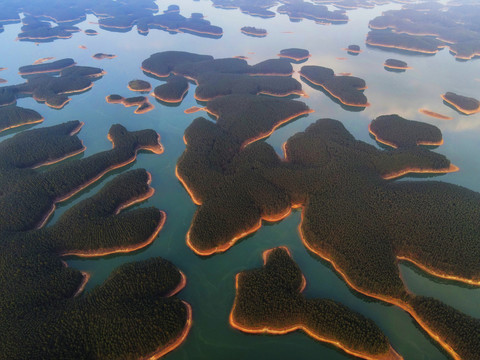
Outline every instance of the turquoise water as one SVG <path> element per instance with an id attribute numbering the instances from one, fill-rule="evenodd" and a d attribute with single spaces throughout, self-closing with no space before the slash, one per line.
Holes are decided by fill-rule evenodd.
<path id="1" fill-rule="evenodd" d="M 139 206 L 154 206 L 167 212 L 167 220 L 157 240 L 150 246 L 135 253 L 88 260 L 73 258 L 68 260 L 69 266 L 92 273 L 86 291 L 105 280 L 112 270 L 123 263 L 161 256 L 175 263 L 187 276 L 187 287 L 178 295 L 193 306 L 194 325 L 185 343 L 175 351 L 167 355 L 166 359 L 283 359 L 300 358 L 347 359 L 352 358 L 334 348 L 320 343 L 299 332 L 281 336 L 246 335 L 229 327 L 228 317 L 234 298 L 234 275 L 242 270 L 262 266 L 262 251 L 282 244 L 288 246 L 307 279 L 306 296 L 335 299 L 374 320 L 389 338 L 395 349 L 407 359 L 447 359 L 444 353 L 420 330 L 406 313 L 399 309 L 364 297 L 351 291 L 328 264 L 305 250 L 296 231 L 301 218 L 298 210 L 286 219 L 276 224 L 265 224 L 259 231 L 240 242 L 225 253 L 206 258 L 197 257 L 185 244 L 185 236 L 196 207 L 174 175 L 175 163 L 185 148 L 182 138 L 185 129 L 200 113 L 187 115 L 182 111 L 196 104 L 193 85 L 180 107 L 163 106 L 150 98 L 156 109 L 143 115 L 133 115 L 134 109 L 107 103 L 104 97 L 115 92 L 125 97 L 135 95 L 127 89 L 127 82 L 136 78 L 149 80 L 154 87 L 162 82 L 146 77 L 140 69 L 140 63 L 152 53 L 169 50 L 183 50 L 220 57 L 247 55 L 251 64 L 273 57 L 282 49 L 295 46 L 308 49 L 312 55 L 306 65 L 320 65 L 333 68 L 337 73 L 349 72 L 366 80 L 368 87 L 365 93 L 372 105 L 362 112 L 347 112 L 320 92 L 303 85 L 309 97 L 302 99 L 316 112 L 278 129 L 267 141 L 279 151 L 282 143 L 295 133 L 303 130 L 318 118 L 329 117 L 341 120 L 356 138 L 374 144 L 368 133 L 368 123 L 378 115 L 396 113 L 406 118 L 423 121 L 436 125 L 442 130 L 445 144 L 434 151 L 447 155 L 461 172 L 440 176 L 435 179 L 465 186 L 479 192 L 480 148 L 480 115 L 463 116 L 443 104 L 439 94 L 449 91 L 474 96 L 480 92 L 479 61 L 459 62 L 445 50 L 434 56 L 399 55 L 365 47 L 364 41 L 368 28 L 368 21 L 387 9 L 400 8 L 400 5 L 381 6 L 371 10 L 358 10 L 347 12 L 351 20 L 347 25 L 323 26 L 310 21 L 290 22 L 284 14 L 271 19 L 254 18 L 235 10 L 214 9 L 209 1 L 176 0 L 183 15 L 201 11 L 213 24 L 224 28 L 224 36 L 218 40 L 152 30 L 146 38 L 135 31 L 127 33 L 107 32 L 88 22 L 98 20 L 90 15 L 79 27 L 96 29 L 100 35 L 92 37 L 77 32 L 72 39 L 37 45 L 14 41 L 21 25 L 8 25 L 0 36 L 1 47 L 8 55 L 1 58 L 0 67 L 9 67 L 0 76 L 13 84 L 23 81 L 17 73 L 18 66 L 30 64 L 40 57 L 73 57 L 79 65 L 99 66 L 108 72 L 86 93 L 72 96 L 71 102 L 62 110 L 54 110 L 29 98 L 19 100 L 17 105 L 38 110 L 45 118 L 45 122 L 35 127 L 49 126 L 73 119 L 84 120 L 85 124 L 79 135 L 87 147 L 84 157 L 112 147 L 106 136 L 111 124 L 121 123 L 129 130 L 151 128 L 160 133 L 165 150 L 161 156 L 142 152 L 129 168 L 144 168 L 151 172 L 156 193 L 153 197 Z M 401 265 L 402 274 L 410 290 L 417 294 L 432 296 L 472 316 L 480 317 L 480 289 L 437 280 L 408 265 Z M 64 211 L 79 201 L 90 196 L 124 168 L 108 176 L 58 207 L 49 224 L 54 223 Z M 384 60 L 391 57 L 405 60 L 413 68 L 402 74 L 387 72 L 383 69 Z M 248 37 L 239 33 L 242 26 L 253 26 L 267 29 L 269 35 L 265 38 Z M 422 107 L 454 117 L 449 121 L 430 118 L 417 112 Z M 363 51 L 359 56 L 349 56 L 343 49 L 350 44 L 359 44 Z M 117 54 L 115 59 L 95 60 L 90 56 L 98 52 Z M 10 131 L 0 135 L 1 141 L 17 132 Z M 159 3 L 161 11 L 168 6 Z M 293 65 L 298 71 L 302 65 Z"/>

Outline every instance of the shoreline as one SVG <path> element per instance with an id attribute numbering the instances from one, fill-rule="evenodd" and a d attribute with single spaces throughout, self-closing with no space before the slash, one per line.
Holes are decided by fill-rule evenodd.
<path id="1" fill-rule="evenodd" d="M 434 112 L 430 110 L 423 108 L 422 108 L 418 110 L 421 114 L 435 118 L 443 120 L 453 120 L 453 118 L 439 113 Z"/>
<path id="2" fill-rule="evenodd" d="M 328 343 L 335 346 L 348 354 L 369 360 L 403 360 L 403 357 L 398 354 L 389 343 L 389 350 L 386 354 L 374 355 L 364 353 L 354 350 L 335 340 L 327 337 L 320 336 L 303 324 L 296 324 L 289 327 L 279 328 L 272 328 L 268 326 L 261 328 L 248 327 L 248 326 L 239 324 L 236 320 L 234 315 L 237 299 L 235 295 L 235 300 L 229 316 L 229 322 L 232 327 L 240 331 L 252 334 L 262 334 L 281 335 L 300 330 L 304 332 L 312 338 L 318 341 Z M 265 266 L 266 262 L 271 251 L 276 248 L 265 250 L 262 254 Z M 236 294 L 238 291 L 238 280 L 242 273 L 236 273 L 235 282 Z M 280 248 L 285 248 L 291 258 L 290 250 L 284 246 L 280 246 Z M 302 273 L 302 281 L 306 286 L 306 281 Z M 305 287 L 304 285 L 300 290 L 300 294 Z"/>
<path id="3" fill-rule="evenodd" d="M 448 168 L 435 169 L 421 168 L 417 168 L 413 167 L 402 170 L 395 172 L 390 173 L 380 176 L 385 180 L 391 180 L 405 175 L 410 173 L 421 174 L 443 174 L 447 173 L 456 172 L 461 169 L 453 164 L 450 164 Z"/>
<path id="4" fill-rule="evenodd" d="M 461 107 L 460 105 L 456 104 L 450 100 L 447 99 L 443 93 L 441 96 L 441 97 L 443 100 L 452 106 L 458 111 L 466 115 L 470 115 L 475 114 L 480 112 L 480 102 L 476 109 L 472 110 L 469 110 Z"/>
<path id="5" fill-rule="evenodd" d="M 394 143 L 381 138 L 375 131 L 371 129 L 371 122 L 368 127 L 369 132 L 373 137 L 374 135 L 375 141 L 376 141 L 384 145 L 386 145 L 395 149 L 398 149 L 400 146 Z M 436 142 L 432 141 L 417 141 L 416 144 L 418 146 L 440 146 L 444 144 L 444 141 L 442 137 L 441 141 Z"/>

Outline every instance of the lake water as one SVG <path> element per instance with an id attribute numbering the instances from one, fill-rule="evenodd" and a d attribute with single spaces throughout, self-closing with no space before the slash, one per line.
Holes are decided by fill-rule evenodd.
<path id="1" fill-rule="evenodd" d="M 176 107 L 162 105 L 150 98 L 156 109 L 143 115 L 135 115 L 132 108 L 106 103 L 105 96 L 116 93 L 126 97 L 136 95 L 127 89 L 127 82 L 136 78 L 148 80 L 155 87 L 162 82 L 145 77 L 140 68 L 141 62 L 151 54 L 159 51 L 180 50 L 211 55 L 217 58 L 241 55 L 248 56 L 250 65 L 274 57 L 282 48 L 297 47 L 308 49 L 312 56 L 305 65 L 320 65 L 333 68 L 336 73 L 347 72 L 366 80 L 368 87 L 365 93 L 372 105 L 361 112 L 347 112 L 322 93 L 302 84 L 309 97 L 302 99 L 316 112 L 278 129 L 267 141 L 280 151 L 281 143 L 319 118 L 329 117 L 340 120 L 356 138 L 375 145 L 368 132 L 368 123 L 379 115 L 396 113 L 405 118 L 431 123 L 442 130 L 445 144 L 434 151 L 444 154 L 460 168 L 459 172 L 440 176 L 435 179 L 464 186 L 479 192 L 480 152 L 480 114 L 463 116 L 443 104 L 440 94 L 450 91 L 477 97 L 480 92 L 479 60 L 459 62 L 445 49 L 434 56 L 396 54 L 364 46 L 369 20 L 389 9 L 400 9 L 400 4 L 379 6 L 374 9 L 349 11 L 350 22 L 345 25 L 320 25 L 308 20 L 292 23 L 285 14 L 271 19 L 254 18 L 235 10 L 216 9 L 207 1 L 176 0 L 183 15 L 201 11 L 212 24 L 223 27 L 224 34 L 221 39 L 209 39 L 186 34 L 172 34 L 152 29 L 148 36 L 141 36 L 134 30 L 127 33 L 108 32 L 89 22 L 97 22 L 96 17 L 89 15 L 86 21 L 77 25 L 83 30 L 91 28 L 99 32 L 98 36 L 90 37 L 76 32 L 71 39 L 39 44 L 14 41 L 22 24 L 7 25 L 0 37 L 0 67 L 8 67 L 0 75 L 12 84 L 23 82 L 16 69 L 43 57 L 72 57 L 80 65 L 103 67 L 107 73 L 89 92 L 73 96 L 70 103 L 61 110 L 55 110 L 27 98 L 18 100 L 19 106 L 35 109 L 45 117 L 45 122 L 35 127 L 49 126 L 75 119 L 86 122 L 79 135 L 87 147 L 84 157 L 112 147 L 106 136 L 111 124 L 121 123 L 129 130 L 152 128 L 160 134 L 165 151 L 161 156 L 143 152 L 129 168 L 145 168 L 152 174 L 155 196 L 138 206 L 154 206 L 167 212 L 167 220 L 157 240 L 150 246 L 135 253 L 88 260 L 73 258 L 67 260 L 70 266 L 92 274 L 86 290 L 102 283 L 116 267 L 124 263 L 160 256 L 170 260 L 187 275 L 187 286 L 178 296 L 193 306 L 194 325 L 185 343 L 164 358 L 171 360 L 184 359 L 347 359 L 351 357 L 300 332 L 279 336 L 248 335 L 232 329 L 227 322 L 235 294 L 234 277 L 240 271 L 262 266 L 262 251 L 280 245 L 287 246 L 307 279 L 305 294 L 309 297 L 322 297 L 336 300 L 374 320 L 387 335 L 395 349 L 407 359 L 447 359 L 446 355 L 421 331 L 409 315 L 396 307 L 366 298 L 350 290 L 328 264 L 306 250 L 300 240 L 297 229 L 300 221 L 300 211 L 294 211 L 287 219 L 275 224 L 265 224 L 259 231 L 240 242 L 225 253 L 203 258 L 196 255 L 186 246 L 185 237 L 196 207 L 174 174 L 175 165 L 185 146 L 182 140 L 183 132 L 195 118 L 205 113 L 184 114 L 184 110 L 196 104 L 193 95 L 195 88 L 192 84 L 184 101 Z M 432 296 L 472 316 L 480 318 L 480 289 L 437 280 L 408 265 L 401 265 L 402 274 L 409 289 L 416 294 Z M 49 224 L 54 223 L 65 210 L 94 193 L 124 168 L 113 173 L 58 207 Z M 391 57 L 406 61 L 413 68 L 404 73 L 387 72 L 383 68 L 384 60 Z M 268 29 L 266 38 L 247 37 L 239 32 L 244 25 Z M 448 121 L 431 118 L 417 112 L 419 108 L 426 108 L 454 118 Z M 360 44 L 363 52 L 358 56 L 349 56 L 343 49 L 350 44 Z M 115 59 L 95 60 L 90 56 L 98 52 L 117 54 Z M 17 132 L 10 131 L 0 135 L 0 142 Z M 162 12 L 170 3 L 158 3 Z M 303 65 L 294 65 L 296 71 Z"/>

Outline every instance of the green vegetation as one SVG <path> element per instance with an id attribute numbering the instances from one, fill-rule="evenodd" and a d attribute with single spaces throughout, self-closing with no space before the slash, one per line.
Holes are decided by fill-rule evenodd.
<path id="1" fill-rule="evenodd" d="M 146 356 L 163 349 L 181 337 L 188 328 L 189 315 L 187 305 L 178 299 L 170 296 L 182 280 L 181 274 L 171 263 L 160 258 L 153 258 L 143 262 L 124 265 L 114 271 L 106 282 L 83 296 L 77 297 L 79 288 L 84 280 L 84 275 L 77 270 L 66 267 L 62 262 L 60 255 L 73 251 L 84 251 L 99 255 L 106 250 L 114 251 L 125 246 L 140 246 L 146 239 L 156 234 L 158 226 L 162 225 L 164 214 L 153 208 L 143 208 L 116 214 L 119 207 L 147 194 L 149 177 L 145 170 L 137 169 L 117 177 L 91 198 L 83 201 L 66 212 L 55 225 L 44 229 L 13 233 L 2 233 L 0 271 L 0 284 L 5 291 L 0 296 L 0 305 L 4 310 L 0 315 L 3 339 L 0 359 L 53 358 L 102 359 L 135 358 Z M 19 337 L 22 341 L 19 347 Z"/>
<path id="2" fill-rule="evenodd" d="M 0 106 L 8 105 L 14 103 L 18 97 L 31 96 L 37 101 L 42 102 L 53 108 L 60 109 L 71 100 L 67 94 L 80 93 L 89 90 L 93 85 L 93 80 L 100 77 L 104 74 L 103 70 L 99 68 L 78 66 L 72 66 L 71 59 L 58 60 L 59 65 L 52 66 L 53 62 L 27 66 L 20 68 L 22 74 L 34 74 L 27 79 L 27 82 L 20 84 L 0 87 Z M 36 73 L 55 71 L 63 66 L 67 66 L 62 70 L 60 69 L 60 77 Z"/>
<path id="3" fill-rule="evenodd" d="M 348 16 L 344 12 L 340 11 L 332 11 L 328 10 L 327 6 L 322 5 L 318 5 L 306 2 L 299 0 L 301 1 L 288 2 L 278 7 L 277 12 L 281 14 L 287 14 L 292 22 L 296 19 L 305 19 L 314 20 L 315 22 L 319 22 L 341 24 L 348 22 Z"/>
<path id="4" fill-rule="evenodd" d="M 263 18 L 270 18 L 275 16 L 275 13 L 267 9 L 277 4 L 275 1 L 269 0 L 212 0 L 214 7 L 227 9 L 231 9 L 238 8 L 244 13 L 253 16 Z"/>
<path id="5" fill-rule="evenodd" d="M 366 88 L 366 84 L 364 80 L 360 78 L 351 76 L 336 76 L 333 70 L 329 68 L 318 66 L 303 66 L 300 71 L 303 81 L 307 80 L 307 84 L 311 84 L 322 87 L 326 91 L 333 97 L 339 100 L 343 104 L 348 106 L 363 107 L 369 106 L 366 96 L 362 92 Z"/>
<path id="6" fill-rule="evenodd" d="M 183 99 L 187 92 L 189 87 L 188 81 L 182 76 L 172 76 L 168 78 L 166 83 L 158 86 L 154 89 L 153 96 L 158 100 L 169 103 L 180 103 Z"/>
<path id="7" fill-rule="evenodd" d="M 474 98 L 463 96 L 452 92 L 448 92 L 441 96 L 445 103 L 461 113 L 469 115 L 470 114 L 476 113 L 480 111 L 480 101 Z"/>
<path id="8" fill-rule="evenodd" d="M 152 88 L 151 84 L 147 81 L 143 80 L 131 80 L 128 84 L 128 86 L 129 90 L 136 91 L 142 91 L 140 92 L 146 91 L 150 91 Z"/>
<path id="9" fill-rule="evenodd" d="M 394 47 L 401 47 L 412 51 L 429 52 L 436 52 L 439 48 L 448 46 L 457 59 L 467 60 L 480 55 L 480 31 L 475 18 L 480 15 L 480 6 L 465 4 L 448 4 L 444 7 L 434 3 L 433 7 L 425 9 L 425 4 L 406 8 L 401 10 L 391 10 L 386 12 L 370 21 L 369 25 L 374 31 L 367 39 L 367 43 L 376 40 L 380 40 L 380 44 L 387 44 Z"/>
<path id="10" fill-rule="evenodd" d="M 68 39 L 72 37 L 73 33 L 81 31 L 79 28 L 71 25 L 62 23 L 56 26 L 52 27 L 50 22 L 42 21 L 38 18 L 26 15 L 26 17 L 22 19 L 23 25 L 21 29 L 23 31 L 18 36 L 18 40 L 22 41 L 41 42 L 50 42 L 59 39 Z M 50 21 L 53 19 L 45 19 Z"/>
<path id="11" fill-rule="evenodd" d="M 84 33 L 89 36 L 94 36 L 98 35 L 98 32 L 95 30 L 91 29 L 87 29 L 83 31 L 85 32 Z"/>
<path id="12" fill-rule="evenodd" d="M 107 172 L 134 160 L 137 150 L 142 149 L 151 149 L 159 152 L 158 134 L 152 130 L 129 132 L 121 125 L 113 125 L 109 132 L 109 137 L 114 144 L 114 148 L 85 158 L 73 160 L 60 164 L 46 171 L 39 171 L 31 169 L 44 163 L 54 162 L 65 157 L 82 151 L 83 145 L 77 136 L 70 136 L 77 132 L 81 125 L 77 120 L 62 124 L 23 132 L 0 143 L 0 183 L 2 188 L 0 206 L 0 231 L 24 231 L 33 228 L 44 221 L 56 202 L 71 196 L 80 190 L 86 185 L 97 179 Z"/>
<path id="13" fill-rule="evenodd" d="M 411 298 L 410 303 L 417 315 L 431 327 L 436 330 L 440 337 L 453 346 L 458 355 L 463 359 L 476 359 L 480 353 L 480 320 L 466 315 L 451 307 L 435 299 L 419 296 Z"/>
<path id="14" fill-rule="evenodd" d="M 282 97 L 288 96 L 294 94 L 298 95 L 303 94 L 301 84 L 296 80 L 289 76 L 252 76 L 244 74 L 210 73 L 206 73 L 198 76 L 197 81 L 198 85 L 195 92 L 196 99 L 202 101 L 207 101 L 217 97 L 232 94 L 250 94 L 255 95 L 260 94 L 264 94 Z"/>
<path id="15" fill-rule="evenodd" d="M 208 55 L 201 55 L 180 51 L 166 51 L 153 54 L 147 59 L 142 62 L 142 70 L 148 74 L 151 74 L 158 77 L 168 77 L 177 65 L 186 64 L 190 64 L 204 61 L 213 60 L 213 57 Z"/>
<path id="16" fill-rule="evenodd" d="M 61 71 L 66 68 L 74 66 L 76 64 L 74 60 L 69 58 L 62 59 L 50 62 L 32 65 L 23 66 L 19 68 L 19 75 L 28 75 L 42 73 L 52 72 L 57 73 Z"/>
<path id="17" fill-rule="evenodd" d="M 359 52 L 361 52 L 361 49 L 359 45 L 349 45 L 347 48 L 347 52 L 351 55 L 358 55 Z"/>
<path id="18" fill-rule="evenodd" d="M 403 69 L 408 69 L 408 64 L 405 62 L 400 60 L 394 59 L 387 59 L 384 64 L 384 65 L 386 68 Z"/>
<path id="19" fill-rule="evenodd" d="M 308 50 L 297 48 L 287 48 L 289 49 L 285 49 L 281 50 L 279 56 L 284 58 L 291 59 L 292 62 L 297 63 L 301 63 L 306 61 L 310 56 L 310 54 Z"/>
<path id="20" fill-rule="evenodd" d="M 92 56 L 93 58 L 98 60 L 107 59 L 112 59 L 116 57 L 116 55 L 112 54 L 101 53 L 97 53 Z"/>
<path id="21" fill-rule="evenodd" d="M 246 35 L 254 37 L 266 37 L 267 35 L 267 30 L 260 28 L 253 27 L 249 26 L 246 26 L 241 28 L 241 32 Z"/>
<path id="22" fill-rule="evenodd" d="M 260 331 L 266 327 L 270 330 L 275 330 L 288 332 L 300 327 L 313 333 L 315 337 L 319 337 L 338 343 L 352 351 L 368 355 L 387 354 L 390 350 L 389 341 L 374 322 L 338 303 L 328 299 L 308 299 L 302 294 L 303 276 L 298 266 L 293 260 L 285 248 L 274 248 L 266 252 L 266 262 L 262 268 L 242 272 L 237 275 L 237 291 L 234 306 L 232 310 L 232 319 L 237 328 L 246 331 Z"/>
<path id="23" fill-rule="evenodd" d="M 439 145 L 443 143 L 442 134 L 440 130 L 436 126 L 421 122 L 409 120 L 407 120 L 395 114 L 393 115 L 383 115 L 373 120 L 370 125 L 370 131 L 376 138 L 380 142 L 390 146 L 406 148 L 404 147 L 414 147 L 418 145 Z"/>
<path id="24" fill-rule="evenodd" d="M 37 112 L 33 110 L 24 108 L 18 107 L 14 105 L 9 105 L 11 106 L 0 107 L 0 132 L 8 129 L 30 124 L 37 123 L 43 121 L 43 117 Z"/>

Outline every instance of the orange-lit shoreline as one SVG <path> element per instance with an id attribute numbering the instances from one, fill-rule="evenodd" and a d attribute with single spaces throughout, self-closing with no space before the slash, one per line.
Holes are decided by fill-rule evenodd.
<path id="1" fill-rule="evenodd" d="M 471 115 L 480 112 L 480 102 L 476 109 L 472 110 L 465 109 L 460 106 L 457 104 L 456 104 L 447 98 L 446 97 L 443 93 L 441 96 L 443 100 L 452 106 L 457 110 L 462 113 L 467 115 Z"/>
<path id="2" fill-rule="evenodd" d="M 435 112 L 431 111 L 427 109 L 422 108 L 418 110 L 418 111 L 423 114 L 434 118 L 445 120 L 451 120 L 454 118 Z"/>
<path id="3" fill-rule="evenodd" d="M 116 100 L 110 98 L 111 94 L 105 97 L 107 103 L 114 104 L 121 104 L 126 107 L 130 107 L 137 106 L 137 107 L 134 112 L 136 114 L 142 114 L 150 111 L 154 109 L 154 106 L 149 102 L 148 98 L 144 97 L 144 99 L 138 101 L 132 102 L 128 102 L 128 98 L 122 97 L 119 99 L 114 99 Z"/>
<path id="4" fill-rule="evenodd" d="M 53 57 L 45 57 L 43 58 L 38 59 L 32 63 L 34 64 L 32 65 L 35 65 L 43 63 L 47 61 L 53 60 L 55 58 Z"/>
<path id="5" fill-rule="evenodd" d="M 448 168 L 437 169 L 419 168 L 415 168 L 413 167 L 401 170 L 397 172 L 393 172 L 388 174 L 382 175 L 382 178 L 386 180 L 391 180 L 405 175 L 410 173 L 421 174 L 442 174 L 447 173 L 456 172 L 460 170 L 456 165 L 450 164 Z"/>
<path id="6" fill-rule="evenodd" d="M 279 328 L 274 328 L 267 326 L 259 328 L 257 327 L 250 327 L 247 325 L 238 323 L 234 316 L 237 298 L 236 300 L 236 296 L 229 317 L 229 322 L 232 327 L 240 331 L 253 334 L 262 334 L 283 335 L 294 331 L 301 330 L 305 332 L 309 336 L 320 342 L 325 342 L 335 346 L 347 353 L 368 360 L 404 360 L 390 345 L 389 350 L 386 354 L 373 355 L 357 351 L 346 346 L 340 342 L 330 338 L 320 336 L 304 324 L 296 324 L 289 327 Z M 269 255 L 276 248 L 267 250 L 262 254 L 265 265 Z M 238 273 L 235 278 L 235 284 L 236 292 L 238 292 L 238 281 L 242 273 Z M 306 281 L 302 273 L 302 284 L 299 292 L 301 293 L 305 287 Z M 281 248 L 285 249 L 290 257 L 291 254 L 288 248 L 282 246 Z"/>
<path id="7" fill-rule="evenodd" d="M 359 104 L 349 103 L 342 100 L 340 96 L 334 94 L 322 84 L 316 82 L 312 80 L 301 72 L 299 72 L 299 74 L 314 85 L 322 87 L 326 92 L 339 101 L 344 105 L 348 106 L 357 107 L 367 107 L 371 105 L 367 102 L 364 104 Z M 364 88 L 357 88 L 358 91 L 366 89 L 366 87 Z"/>
<path id="8" fill-rule="evenodd" d="M 188 85 L 184 92 L 183 92 L 179 98 L 163 98 L 154 93 L 153 91 L 150 95 L 156 98 L 157 100 L 168 103 L 178 103 L 182 102 L 189 89 L 189 85 Z"/>
<path id="9" fill-rule="evenodd" d="M 90 180 L 66 194 L 53 200 L 53 205 L 47 212 L 35 228 L 37 229 L 42 228 L 46 224 L 50 217 L 56 209 L 56 204 L 67 200 L 97 181 L 109 172 L 114 170 L 125 166 L 135 161 L 137 154 L 139 150 L 147 150 L 157 154 L 163 153 L 163 147 L 160 142 L 160 135 L 158 135 L 157 140 L 157 145 L 153 146 L 142 146 L 135 149 L 133 157 L 125 161 L 125 162 L 107 167 L 104 171 L 98 174 Z M 107 137 L 112 143 L 112 146 L 114 149 L 115 145 L 109 134 Z"/>
<path id="10" fill-rule="evenodd" d="M 298 228 L 299 234 L 302 242 L 307 249 L 331 264 L 334 269 L 343 279 L 350 288 L 368 297 L 371 297 L 397 306 L 411 315 L 421 328 L 441 346 L 456 360 L 462 360 L 458 354 L 453 349 L 453 348 L 437 335 L 419 316 L 410 305 L 400 300 L 390 297 L 369 292 L 362 289 L 353 284 L 345 273 L 339 268 L 335 262 L 319 250 L 314 248 L 308 244 L 304 237 L 302 229 L 304 211 L 301 212 L 301 221 Z"/>
<path id="11" fill-rule="evenodd" d="M 152 179 L 150 172 L 147 172 L 148 179 L 147 181 L 147 185 L 149 185 L 148 191 L 144 194 L 137 197 L 135 197 L 126 202 L 122 204 L 116 209 L 115 214 L 117 215 L 123 210 L 132 206 L 136 204 L 144 201 L 148 199 L 153 196 L 155 192 L 154 188 L 150 187 L 150 186 Z"/>
<path id="12" fill-rule="evenodd" d="M 83 291 L 91 276 L 88 272 L 82 272 L 81 271 L 83 278 L 81 283 L 79 287 L 73 296 L 74 297 L 76 297 L 80 295 Z"/>
<path id="13" fill-rule="evenodd" d="M 433 276 L 447 280 L 455 281 L 463 283 L 474 286 L 480 286 L 480 278 L 476 279 L 469 279 L 454 275 L 450 275 L 438 270 L 433 269 L 429 268 L 417 261 L 405 256 L 397 256 L 397 260 L 402 261 L 408 262 L 414 265 L 423 271 Z"/>
<path id="14" fill-rule="evenodd" d="M 141 249 L 147 246 L 153 242 L 156 238 L 161 230 L 165 222 L 166 218 L 166 212 L 160 211 L 162 215 L 159 223 L 152 234 L 143 242 L 132 245 L 121 247 L 104 248 L 92 250 L 72 250 L 61 253 L 61 257 L 71 256 L 75 256 L 84 258 L 97 257 L 120 253 L 127 253 L 136 251 Z"/>
<path id="15" fill-rule="evenodd" d="M 251 32 L 241 29 L 241 32 L 244 34 L 252 36 L 261 38 L 262 37 L 266 37 L 268 34 L 268 32 L 262 32 L 254 33 L 256 32 Z"/>
<path id="16" fill-rule="evenodd" d="M 183 330 L 178 339 L 173 342 L 165 347 L 157 349 L 154 353 L 141 358 L 138 360 L 155 360 L 160 358 L 175 349 L 183 343 L 187 337 L 191 328 L 193 322 L 192 313 L 192 309 L 190 305 L 186 301 L 182 301 L 185 306 L 186 306 L 187 310 L 187 321 L 185 326 Z"/>
<path id="17" fill-rule="evenodd" d="M 6 131 L 12 129 L 23 126 L 35 124 L 40 123 L 44 121 L 44 120 L 43 116 L 42 118 L 38 120 L 34 120 L 19 124 L 12 125 L 8 127 L 1 129 L 0 127 L 0 132 Z"/>
<path id="18" fill-rule="evenodd" d="M 369 133 L 373 136 L 374 136 L 375 140 L 380 143 L 386 145 L 395 149 L 398 149 L 399 145 L 381 138 L 378 134 L 373 131 L 371 127 L 371 122 L 368 127 Z M 417 141 L 416 144 L 418 146 L 440 146 L 444 144 L 444 142 L 443 137 L 441 140 L 436 142 L 434 141 Z"/>
<path id="19" fill-rule="evenodd" d="M 164 296 L 165 297 L 171 297 L 175 295 L 180 292 L 183 288 L 185 288 L 187 281 L 185 274 L 180 270 L 178 270 L 181 276 L 181 279 L 179 283 L 174 289 Z"/>
<path id="20" fill-rule="evenodd" d="M 391 69 L 404 70 L 412 69 L 412 67 L 408 66 L 397 66 L 389 65 L 386 63 L 384 63 L 384 67 Z"/>
<path id="21" fill-rule="evenodd" d="M 60 72 L 65 69 L 68 68 L 72 67 L 76 65 L 76 63 L 73 63 L 73 64 L 59 68 L 47 70 L 38 71 L 20 72 L 19 70 L 18 74 L 22 76 L 25 75 L 39 74 L 46 73 L 56 72 Z"/>
<path id="22" fill-rule="evenodd" d="M 201 111 L 205 109 L 204 107 L 193 106 L 189 108 L 184 110 L 184 113 L 187 114 L 195 113 Z"/>
<path id="23" fill-rule="evenodd" d="M 410 48 L 408 47 L 395 45 L 387 44 L 376 43 L 372 41 L 367 39 L 366 42 L 368 45 L 372 46 L 388 48 L 392 48 L 402 50 L 427 54 L 437 54 L 440 49 L 441 48 L 437 48 L 437 50 L 433 51 L 415 48 Z"/>
<path id="24" fill-rule="evenodd" d="M 149 87 L 141 89 L 135 89 L 133 88 L 129 85 L 127 85 L 127 87 L 130 91 L 143 92 L 147 92 L 152 90 L 152 86 L 150 84 Z"/>

